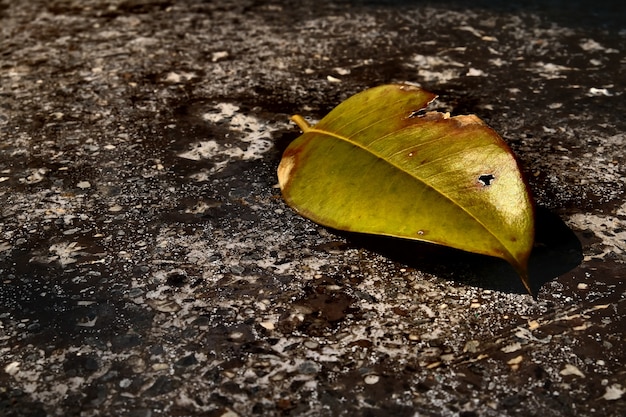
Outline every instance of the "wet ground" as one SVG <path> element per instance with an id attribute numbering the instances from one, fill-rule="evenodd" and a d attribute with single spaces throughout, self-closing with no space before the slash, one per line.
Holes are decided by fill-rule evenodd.
<path id="1" fill-rule="evenodd" d="M 488 1 L 419 3 L 394 1 L 210 2 L 152 0 L 0 2 L 0 414 L 4 416 L 228 416 L 269 415 L 336 416 L 617 416 L 626 415 L 625 293 L 626 205 L 624 201 L 626 145 L 626 13 L 623 2 L 519 2 L 501 6 Z M 282 202 L 275 173 L 282 151 L 299 133 L 287 116 L 297 112 L 315 121 L 348 96 L 372 86 L 395 81 L 415 82 L 440 95 L 434 108 L 458 114 L 475 113 L 501 134 L 520 160 L 537 204 L 537 240 L 530 267 L 536 298 L 526 295 L 518 278 L 504 262 L 440 247 L 330 231 L 298 216 Z"/>

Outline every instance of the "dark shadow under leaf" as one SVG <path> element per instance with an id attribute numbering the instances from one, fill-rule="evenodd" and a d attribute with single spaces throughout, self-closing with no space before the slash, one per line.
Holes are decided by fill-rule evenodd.
<path id="1" fill-rule="evenodd" d="M 527 293 L 514 269 L 506 262 L 500 259 L 471 253 L 438 245 L 383 236 L 371 235 L 338 231 L 333 232 L 345 237 L 353 246 L 360 247 L 380 254 L 394 261 L 424 272 L 457 282 L 482 288 L 510 293 Z M 535 244 L 529 262 L 530 285 L 534 295 L 546 283 L 578 266 L 583 258 L 582 245 L 576 236 L 559 217 L 545 208 L 537 207 L 536 212 L 536 224 Z"/>

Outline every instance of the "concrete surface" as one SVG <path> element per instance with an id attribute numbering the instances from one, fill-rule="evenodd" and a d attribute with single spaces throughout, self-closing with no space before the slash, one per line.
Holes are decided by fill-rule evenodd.
<path id="1" fill-rule="evenodd" d="M 625 292 L 626 206 L 624 202 L 626 123 L 626 15 L 623 2 L 475 2 L 257 1 L 209 2 L 154 0 L 28 1 L 0 2 L 0 416 L 226 416 L 271 415 L 316 416 L 626 416 Z M 538 297 L 528 296 L 508 266 L 499 261 L 432 246 L 340 233 L 322 228 L 296 215 L 281 200 L 275 173 L 282 150 L 299 134 L 287 117 L 297 112 L 314 121 L 352 93 L 394 80 L 417 83 L 441 96 L 434 107 L 457 114 L 474 113 L 490 124 L 510 144 L 525 170 L 538 206 L 537 245 L 531 261 L 531 279 Z"/>

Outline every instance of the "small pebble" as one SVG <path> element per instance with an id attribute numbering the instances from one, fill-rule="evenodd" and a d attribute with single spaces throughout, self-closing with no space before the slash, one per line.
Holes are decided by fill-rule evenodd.
<path id="1" fill-rule="evenodd" d="M 478 350 L 478 345 L 479 347 L 480 343 L 478 340 L 471 340 L 467 342 L 466 343 L 463 349 L 463 352 L 467 352 L 474 353 Z"/>
<path id="2" fill-rule="evenodd" d="M 564 368 L 560 371 L 560 374 L 564 376 L 569 375 L 574 375 L 585 379 L 585 375 L 575 366 L 571 364 L 566 364 Z"/>
<path id="3" fill-rule="evenodd" d="M 379 382 L 380 378 L 378 375 L 372 374 L 370 375 L 365 376 L 364 381 L 366 384 L 371 385 L 375 384 Z"/>
<path id="4" fill-rule="evenodd" d="M 622 388 L 623 387 L 619 384 L 614 384 L 610 386 L 605 387 L 607 388 L 606 389 L 605 393 L 602 398 L 606 400 L 612 401 L 620 399 L 626 392 L 626 389 Z"/>
<path id="5" fill-rule="evenodd" d="M 451 354 L 445 354 L 440 356 L 440 359 L 444 362 L 449 362 L 453 361 L 455 357 L 454 354 L 450 353 Z"/>
<path id="6" fill-rule="evenodd" d="M 171 313 L 179 311 L 182 308 L 175 301 L 169 300 L 147 300 L 147 304 L 154 309 L 160 312 Z"/>
<path id="7" fill-rule="evenodd" d="M 229 338 L 234 341 L 243 339 L 244 335 L 242 332 L 234 332 L 229 335 Z"/>
<path id="8" fill-rule="evenodd" d="M 319 347 L 319 343 L 317 341 L 313 340 L 308 340 L 304 342 L 304 346 L 308 348 L 309 349 L 316 349 Z"/>
<path id="9" fill-rule="evenodd" d="M 213 52 L 211 59 L 213 63 L 224 59 L 229 57 L 229 53 L 226 51 L 216 51 L 218 52 Z"/>
<path id="10" fill-rule="evenodd" d="M 269 321 L 265 321 L 260 323 L 260 325 L 264 328 L 268 330 L 274 330 L 275 328 L 275 326 L 273 322 Z"/>
<path id="11" fill-rule="evenodd" d="M 10 375 L 14 375 L 18 373 L 19 371 L 20 363 L 15 361 L 14 361 L 5 366 L 4 370 L 5 370 L 6 373 Z"/>
<path id="12" fill-rule="evenodd" d="M 169 369 L 169 365 L 165 363 L 156 363 L 152 365 L 152 369 L 155 371 L 164 370 Z"/>
<path id="13" fill-rule="evenodd" d="M 512 366 L 516 366 L 520 364 L 523 360 L 524 359 L 523 355 L 518 355 L 518 356 L 508 361 L 507 364 Z"/>
<path id="14" fill-rule="evenodd" d="M 317 363 L 310 361 L 304 361 L 298 368 L 299 372 L 303 374 L 309 374 L 309 375 L 318 373 L 319 371 L 319 367 Z"/>
<path id="15" fill-rule="evenodd" d="M 234 265 L 230 267 L 230 270 L 233 274 L 241 276 L 245 271 L 245 267 L 240 265 Z"/>
<path id="16" fill-rule="evenodd" d="M 520 343 L 519 342 L 515 342 L 515 343 L 510 344 L 502 348 L 501 349 L 502 352 L 506 353 L 510 353 L 514 352 L 518 350 L 522 347 Z"/>

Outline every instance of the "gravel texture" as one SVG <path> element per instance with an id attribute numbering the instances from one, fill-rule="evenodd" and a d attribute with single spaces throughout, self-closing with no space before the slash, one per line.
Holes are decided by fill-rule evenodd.
<path id="1" fill-rule="evenodd" d="M 0 2 L 0 416 L 239 416 L 262 415 L 313 416 L 626 416 L 625 322 L 626 189 L 626 12 L 623 2 L 517 2 L 504 7 L 493 1 L 420 3 L 393 1 L 210 2 L 153 0 L 27 1 Z M 299 216 L 282 202 L 275 173 L 283 149 L 300 133 L 287 117 L 297 112 L 315 121 L 344 99 L 370 86 L 399 81 L 416 83 L 440 95 L 434 109 L 479 116 L 500 133 L 519 158 L 537 203 L 537 239 L 529 270 L 536 297 L 528 296 L 512 270 L 502 261 L 429 245 L 342 233 L 322 228 Z"/>

